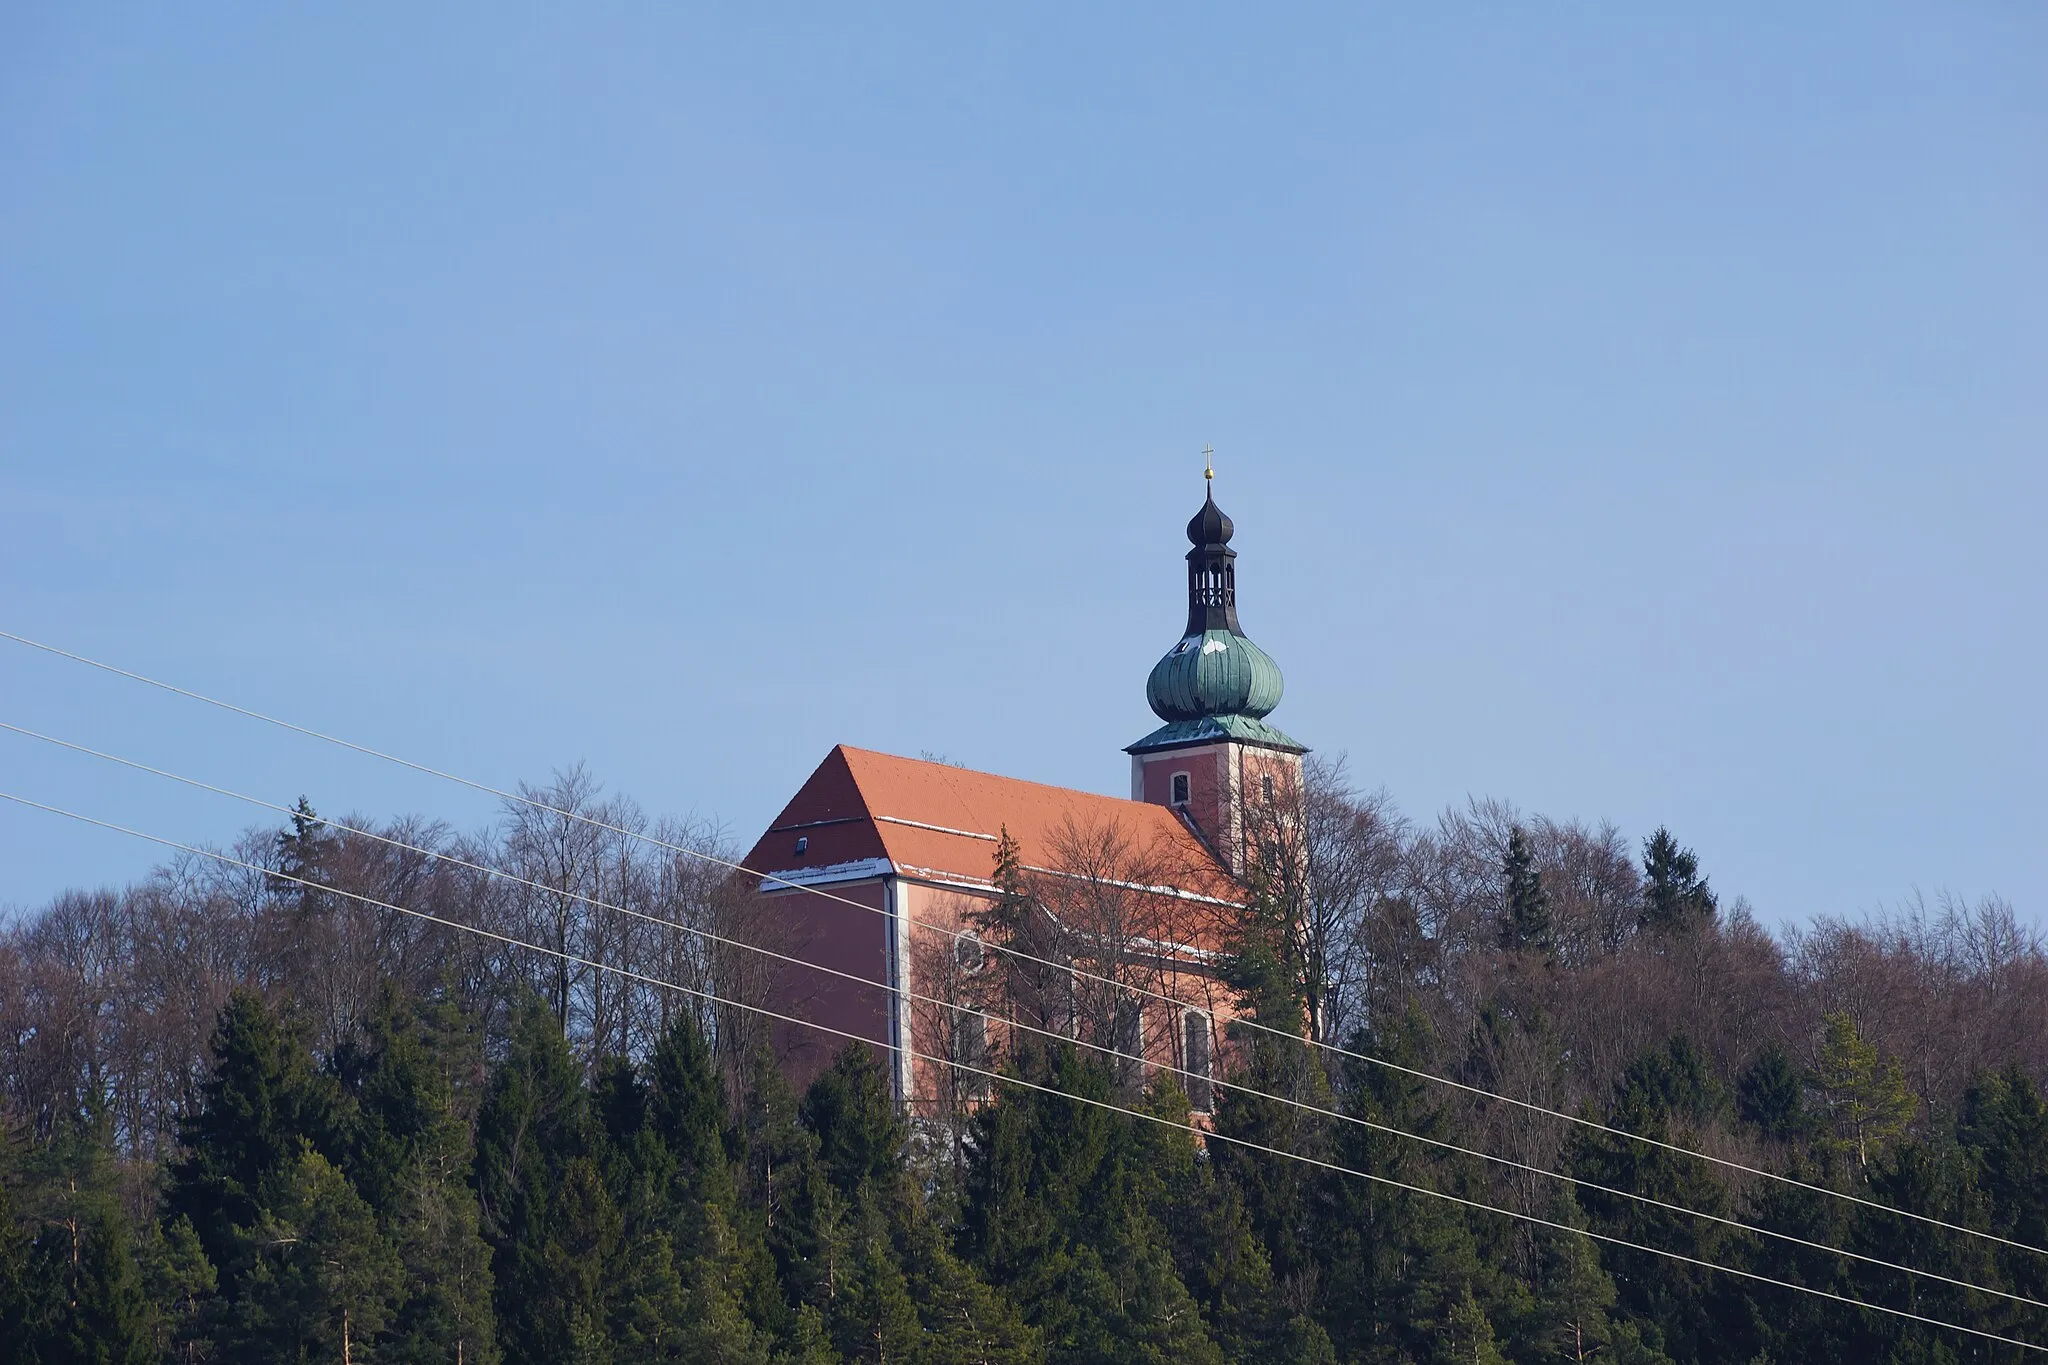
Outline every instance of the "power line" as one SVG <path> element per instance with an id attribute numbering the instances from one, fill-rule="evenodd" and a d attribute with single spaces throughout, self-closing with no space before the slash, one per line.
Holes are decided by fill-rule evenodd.
<path id="1" fill-rule="evenodd" d="M 643 842 L 773 884 L 865 910 L 873 909 L 847 897 L 747 868 L 741 864 L 470 779 L 197 692 L 1 629 L 1 638 L 251 719 L 511 802 Z M 2048 1249 L 1890 1205 L 1613 1126 L 1585 1116 L 1554 1109 L 1313 1038 L 1307 1038 L 1250 1020 L 1237 1020 L 1239 1026 L 1413 1078 L 1731 1170 L 1970 1237 L 2045 1256 Z M 984 944 L 1017 960 L 1033 962 L 1120 990 L 1179 1006 L 1185 1003 L 1156 990 L 1042 958 L 1008 945 L 988 941 Z M 917 921 L 905 915 L 906 922 L 960 939 L 968 936 L 949 927 Z"/>
<path id="2" fill-rule="evenodd" d="M 179 842 L 2 791 L 0 799 L 263 875 L 331 894 L 581 966 L 775 1020 L 866 1045 L 882 1046 L 912 1058 L 974 1074 L 996 1083 L 1030 1090 L 1186 1132 L 1183 1122 L 1002 1073 L 866 1038 L 851 1032 L 526 941 L 408 907 L 271 870 L 224 853 Z M 1500 1216 L 1885 1315 L 2028 1350 L 2048 1353 L 2046 1346 L 1722 1264 L 1417 1185 L 1212 1130 L 1204 1137 L 1275 1157 L 1294 1160 L 1335 1173 Z"/>
<path id="3" fill-rule="evenodd" d="M 2048 1310 L 2048 1303 L 2005 1291 L 1670 1202 L 1433 1137 L 1205 1074 L 1202 1078 L 1214 1086 L 1439 1149 L 1604 1194 L 1882 1268 Z M 535 881 L 496 867 L 314 814 L 305 818 L 322 826 L 551 895 L 664 928 L 681 930 L 711 943 L 756 954 L 778 962 L 898 994 L 900 998 L 965 1014 L 980 1014 L 978 1009 L 687 924 Z M 299 817 L 295 809 L 0 720 L 0 729 L 277 813 Z M 1112 1058 L 1127 1057 L 1113 1047 L 1007 1018 L 1005 1025 L 1058 1042 L 1069 1043 Z M 1184 1067 L 1171 1064 L 1163 1067 L 1187 1079 L 1195 1075 Z M 874 914 L 888 917 L 883 908 L 862 906 Z"/>

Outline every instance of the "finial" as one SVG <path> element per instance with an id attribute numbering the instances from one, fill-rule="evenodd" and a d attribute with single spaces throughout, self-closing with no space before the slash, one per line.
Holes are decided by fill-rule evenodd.
<path id="1" fill-rule="evenodd" d="M 1205 444 L 1204 452 L 1205 460 L 1205 482 L 1212 483 L 1214 478 L 1213 459 L 1213 446 Z"/>

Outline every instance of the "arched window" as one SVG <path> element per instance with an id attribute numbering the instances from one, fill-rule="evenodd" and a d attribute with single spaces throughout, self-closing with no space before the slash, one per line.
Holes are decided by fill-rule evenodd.
<path id="1" fill-rule="evenodd" d="M 1213 1109 L 1212 1067 L 1213 1063 L 1213 1040 L 1209 1016 L 1198 1009 L 1188 1009 L 1183 1014 L 1185 1086 L 1191 1107 L 1196 1112 L 1207 1113 Z"/>
<path id="2" fill-rule="evenodd" d="M 1185 772 L 1175 772 L 1170 778 L 1170 804 L 1176 806 L 1185 806 L 1191 801 L 1191 781 L 1190 774 Z"/>
<path id="3" fill-rule="evenodd" d="M 956 965 L 963 974 L 971 975 L 980 971 L 986 965 L 987 957 L 986 948 L 978 934 L 969 931 L 963 933 L 954 940 L 954 953 Z"/>
<path id="4" fill-rule="evenodd" d="M 986 1099 L 990 1089 L 990 1077 L 983 1073 L 991 1070 L 988 1025 L 988 1015 L 978 1011 L 956 1010 L 954 1057 L 958 1093 L 967 1099 Z"/>
<path id="5" fill-rule="evenodd" d="M 1112 1061 L 1119 1085 L 1134 1086 L 1142 1083 L 1144 1072 L 1144 1023 L 1142 1001 L 1126 998 L 1113 1007 L 1111 1048 L 1117 1055 Z"/>

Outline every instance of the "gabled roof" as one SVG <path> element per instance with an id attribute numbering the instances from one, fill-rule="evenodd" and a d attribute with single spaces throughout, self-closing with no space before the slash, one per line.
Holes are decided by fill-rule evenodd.
<path id="1" fill-rule="evenodd" d="M 1235 902 L 1238 887 L 1176 812 L 1162 806 L 1031 782 L 840 745 L 831 751 L 748 855 L 744 865 L 755 873 L 787 873 L 884 859 L 901 875 L 980 886 L 992 879 L 998 836 L 1007 829 L 1027 867 L 1042 871 L 1059 871 L 1063 832 L 1114 827 L 1147 864 L 1162 870 L 1154 887 L 1188 896 Z M 794 852 L 799 837 L 807 841 L 803 856 Z"/>

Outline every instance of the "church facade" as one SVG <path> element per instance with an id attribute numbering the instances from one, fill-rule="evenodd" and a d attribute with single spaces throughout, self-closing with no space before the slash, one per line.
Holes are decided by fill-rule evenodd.
<path id="1" fill-rule="evenodd" d="M 772 1009 L 832 1029 L 779 1028 L 775 1050 L 800 1084 L 852 1038 L 870 1043 L 890 1068 L 899 1100 L 915 1111 L 940 1112 L 981 1098 L 1007 1047 L 1035 1038 L 1073 1038 L 1111 1060 L 1121 1078 L 1138 1085 L 1157 1067 L 1175 1071 L 1197 1112 L 1206 1110 L 1233 999 L 1218 974 L 1263 832 L 1277 829 L 1299 794 L 1304 747 L 1266 722 L 1283 692 L 1278 665 L 1243 633 L 1237 617 L 1233 526 L 1210 495 L 1188 526 L 1188 615 L 1183 635 L 1150 672 L 1145 694 L 1161 725 L 1129 747 L 1132 792 L 1128 800 L 852 748 L 834 747 L 747 854 L 756 915 L 796 963 L 778 969 L 767 991 Z"/>

